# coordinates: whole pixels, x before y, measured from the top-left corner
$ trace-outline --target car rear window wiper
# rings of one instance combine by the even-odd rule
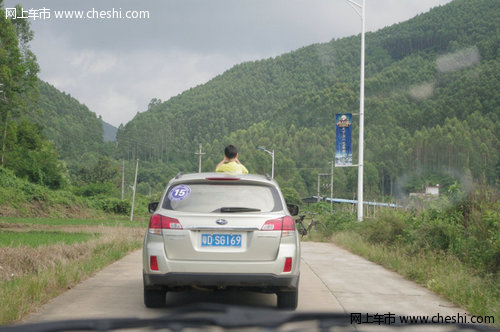
[[[221,207],[222,208],[218,209],[220,212],[227,213],[250,212],[260,212],[261,210],[256,208],[240,207]],[[218,212],[217,209],[216,212]]]

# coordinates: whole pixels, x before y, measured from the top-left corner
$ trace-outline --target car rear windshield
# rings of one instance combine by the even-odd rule
[[[203,183],[190,183],[186,184],[178,184],[170,187],[165,197],[162,207],[167,209],[186,212],[215,213],[240,213],[267,212],[278,211],[283,209],[278,191],[275,187],[263,185],[247,184],[227,184],[215,183],[211,184]]]

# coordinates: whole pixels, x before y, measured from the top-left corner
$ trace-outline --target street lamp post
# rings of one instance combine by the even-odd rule
[[[271,151],[264,149],[266,148],[261,147],[257,147],[257,149],[261,150],[271,155],[272,161],[272,169],[271,178],[275,179],[274,178],[274,162],[275,156],[274,149]]]
[[[363,221],[363,179],[364,147],[364,89],[365,67],[365,0],[362,0],[362,5],[352,0],[346,0],[361,18],[361,47],[360,92],[360,112],[359,137],[358,178],[358,190],[357,217],[358,221]]]
[[[330,183],[330,199],[331,199],[330,203],[332,211],[333,211],[333,175],[334,165],[334,160],[328,163],[331,165]]]

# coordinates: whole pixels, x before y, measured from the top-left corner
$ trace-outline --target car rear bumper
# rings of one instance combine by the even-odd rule
[[[294,289],[298,287],[299,277],[298,275],[277,276],[272,274],[231,274],[209,273],[174,273],[163,274],[148,274],[144,273],[144,285],[147,287],[161,286],[172,287],[195,286],[223,288],[231,287],[270,289]]]

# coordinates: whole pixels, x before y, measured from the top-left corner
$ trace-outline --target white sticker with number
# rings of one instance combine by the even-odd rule
[[[170,201],[181,201],[189,197],[191,190],[189,186],[185,185],[178,185],[173,188],[169,191],[168,197]]]

